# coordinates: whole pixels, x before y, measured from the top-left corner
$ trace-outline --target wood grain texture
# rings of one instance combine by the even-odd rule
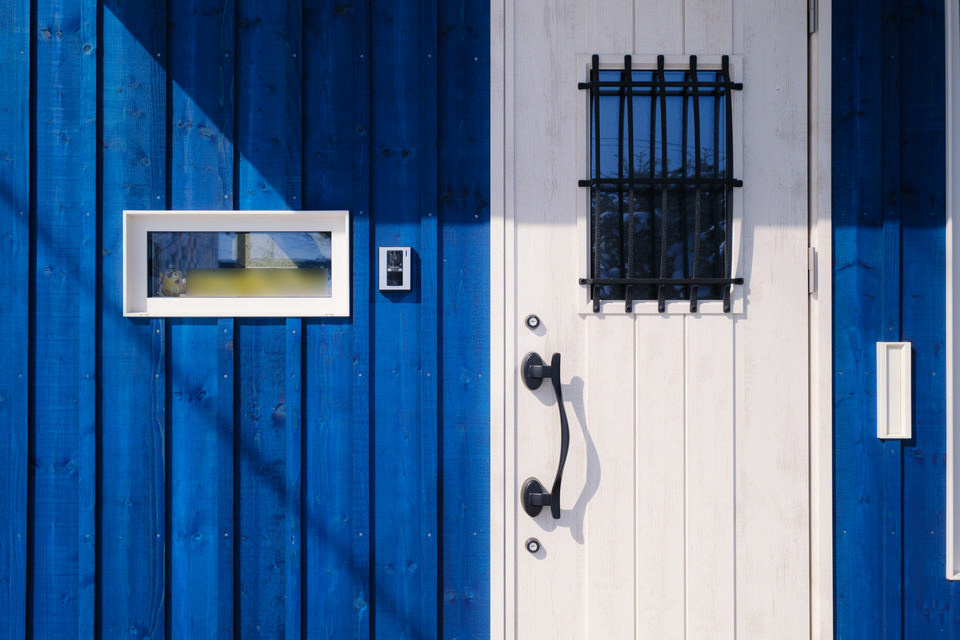
[[[489,10],[482,2],[457,3],[439,2],[438,75],[438,153],[437,170],[439,229],[438,266],[439,282],[439,366],[435,376],[440,387],[441,445],[441,494],[442,568],[440,578],[442,627],[439,636],[445,638],[490,636],[490,525],[488,488],[490,481],[489,432],[490,428],[489,245],[490,155],[488,145],[478,143],[489,139],[490,45]]]
[[[237,611],[240,635],[261,634],[267,637],[299,637],[301,630],[300,584],[300,503],[299,478],[301,463],[300,391],[302,333],[299,320],[236,320],[235,344],[238,359],[239,447],[239,503],[238,507],[239,553]],[[267,5],[245,0],[237,3],[237,134],[235,144],[240,154],[237,199],[239,209],[300,209],[301,200],[302,168],[301,87],[301,4],[297,2]]]
[[[690,55],[705,54],[717,55],[741,52],[734,49],[735,42],[734,31],[736,27],[735,23],[740,16],[736,14],[738,5],[743,6],[736,0],[683,0],[684,48],[682,53]]]
[[[945,312],[942,294],[944,286],[944,183],[936,176],[945,175],[944,92],[942,56],[944,49],[941,5],[932,1],[900,10],[898,59],[901,141],[907,141],[899,146],[899,204],[901,240],[901,338],[912,343],[914,358],[914,439],[903,443],[902,471],[903,519],[901,527],[903,547],[904,638],[952,638],[960,634],[960,584],[943,580],[945,501],[945,433],[944,340]]]
[[[436,202],[425,200],[426,192],[435,182],[435,171],[427,174],[436,150],[428,145],[423,123],[424,111],[437,106],[425,100],[429,92],[420,57],[395,54],[409,46],[418,51],[425,46],[435,47],[435,32],[424,33],[424,9],[430,16],[435,9],[377,1],[371,5],[371,58],[380,62],[372,67],[371,129],[372,133],[371,196],[373,246],[411,246],[416,256],[412,292],[373,293],[372,356],[373,399],[371,455],[372,473],[373,599],[373,635],[431,637],[437,633],[437,557],[434,551],[437,535],[437,451],[429,445],[436,440],[436,408],[423,405],[423,388],[429,372],[423,369],[422,305],[437,303],[426,299],[424,268],[430,270],[436,258],[424,241],[419,223]]]
[[[234,485],[234,392],[233,321],[177,319],[168,321],[168,416],[169,527],[167,533],[170,637],[175,638],[233,638],[235,528],[233,507]],[[234,80],[234,8],[232,0],[181,0],[169,3],[169,41],[187,44],[171,48],[167,69],[171,77],[170,132],[171,142],[169,183],[172,209],[232,209],[234,178],[234,107],[232,87]]]
[[[469,636],[489,627],[489,532],[488,481],[489,155],[489,16],[483,3],[404,5],[332,2],[276,3],[193,0],[142,3],[44,0],[0,11],[6,77],[16,89],[0,97],[0,114],[16,125],[0,133],[0,208],[6,212],[0,243],[5,300],[4,371],[0,372],[0,433],[11,456],[0,475],[3,552],[0,556],[0,592],[12,605],[2,608],[0,637],[272,637]],[[124,319],[120,313],[123,209],[299,209],[306,200],[311,208],[351,211],[353,309],[348,319],[268,320]],[[413,294],[388,299],[375,291],[373,245],[410,244],[421,260]],[[388,61],[374,74],[370,60]]]
[[[745,302],[743,318],[735,317],[735,387],[736,539],[736,628],[738,637],[776,637],[800,640],[810,637],[810,567],[809,320],[807,273],[808,218],[808,74],[806,50],[805,7],[787,1],[775,3],[749,0],[740,6],[743,57],[743,207],[742,250]]]
[[[682,318],[684,325],[684,451],[685,563],[685,637],[689,639],[732,639],[736,637],[736,565],[739,555],[735,540],[737,486],[735,482],[736,467],[735,438],[738,428],[734,406],[738,375],[726,375],[718,379],[718,372],[734,372],[734,319],[723,316]]]
[[[834,296],[847,302],[834,307],[835,395],[835,604],[838,636],[885,638],[883,628],[900,629],[901,605],[899,574],[888,575],[883,569],[899,561],[898,554],[891,558],[883,542],[889,521],[899,521],[899,504],[886,499],[887,487],[883,482],[884,468],[898,470],[901,460],[873,436],[876,411],[872,390],[875,386],[873,357],[874,343],[883,337],[879,292],[883,291],[884,242],[882,228],[884,170],[882,164],[884,120],[881,67],[868,62],[882,56],[883,31],[882,14],[870,3],[851,3],[834,9],[834,110],[833,133],[834,157],[833,202],[835,231],[834,258]]]
[[[101,365],[98,393],[99,457],[98,506],[99,510],[98,565],[100,579],[98,595],[99,634],[106,636],[154,637],[165,634],[165,508],[164,428],[165,422],[165,326],[163,320],[131,320],[121,317],[122,258],[121,219],[123,209],[165,208],[166,179],[165,170],[166,136],[165,3],[147,2],[132,5],[110,0],[102,6],[102,148],[101,295],[99,360]]]
[[[33,455],[31,480],[33,501],[32,632],[38,636],[93,637],[94,618],[95,530],[95,408],[96,220],[96,2],[40,2],[37,7],[36,76],[50,81],[38,84],[36,94],[36,200],[34,222],[35,267],[32,324],[38,328],[33,356]]]
[[[423,573],[419,598],[422,609],[420,613],[425,635],[442,637],[442,621],[440,617],[440,590],[442,586],[442,558],[439,554],[442,531],[440,512],[442,501],[442,450],[441,416],[439,403],[440,371],[440,315],[439,282],[441,267],[439,247],[438,172],[438,130],[437,3],[431,2],[420,6],[419,34],[419,78],[420,84],[418,128],[420,132],[418,144],[419,178],[419,228],[418,271],[420,291],[419,320],[419,400],[421,408],[420,421],[420,460],[419,479],[421,507],[420,514],[421,519],[418,555]],[[426,631],[431,622],[433,629]]]
[[[28,403],[29,363],[31,215],[30,137],[31,121],[31,2],[17,0],[3,3],[0,13],[0,56],[3,60],[8,89],[0,94],[0,121],[7,124],[0,129],[0,297],[4,302],[0,307],[0,318],[5,329],[0,335],[0,350],[4,355],[4,366],[0,368],[0,446],[5,452],[5,462],[0,469],[0,537],[4,542],[0,551],[0,603],[0,638],[12,640],[25,637],[27,622],[28,565],[27,561],[28,529],[28,426],[30,421]]]
[[[304,437],[304,630],[307,638],[370,638],[369,521],[369,272],[369,65],[369,3],[353,3],[349,8],[337,2],[319,2],[304,6],[304,75],[313,81],[304,84],[304,174],[304,206],[308,209],[346,209],[352,213],[352,311],[350,320],[308,320],[304,322],[307,358],[305,362]]]
[[[685,637],[686,575],[677,568],[684,566],[687,548],[686,515],[686,448],[685,415],[676,409],[685,405],[686,389],[685,322],[682,318],[658,316],[637,317],[635,342],[636,426],[635,451],[636,486],[642,488],[663,478],[662,489],[655,491],[636,490],[636,591],[637,595],[636,628],[638,637]],[[659,363],[655,368],[648,365],[654,362]]]

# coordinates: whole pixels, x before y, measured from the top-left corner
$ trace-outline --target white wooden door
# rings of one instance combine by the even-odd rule
[[[503,28],[502,50],[494,50],[494,133],[494,186],[502,189],[502,224],[494,224],[494,288],[502,277],[505,294],[493,307],[504,328],[493,344],[503,355],[503,409],[493,409],[504,442],[494,442],[494,526],[504,530],[492,549],[505,557],[494,561],[494,635],[509,638],[797,639],[810,637],[809,445],[808,424],[808,333],[807,6],[791,0],[506,0],[494,9],[494,29]],[[734,118],[738,153],[734,173],[741,179],[732,234],[733,275],[744,277],[731,314],[705,304],[694,314],[685,302],[669,303],[664,314],[649,302],[626,314],[621,301],[593,314],[578,279],[586,275],[588,197],[577,181],[588,176],[588,99],[577,83],[586,81],[589,55],[613,56],[633,55],[634,67],[654,63],[658,54],[715,59],[727,53],[735,61],[734,80],[744,84]],[[570,425],[570,444],[560,499],[561,517],[554,521],[548,508],[530,518],[519,503],[525,479],[535,476],[550,490],[557,468],[560,445],[559,414],[549,380],[533,392],[520,381],[519,368],[526,353],[561,354],[561,386]],[[531,313],[541,321],[533,330],[524,323]],[[531,538],[540,544],[535,553],[526,548]]]

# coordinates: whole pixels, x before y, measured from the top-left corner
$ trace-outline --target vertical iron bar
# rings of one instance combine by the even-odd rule
[[[681,179],[686,180],[688,176],[688,160],[687,156],[689,140],[688,122],[689,118],[689,105],[691,86],[696,84],[696,78],[692,77],[689,69],[683,72],[683,85],[681,93],[682,105],[682,122],[681,129],[682,133],[681,150]],[[680,199],[680,234],[682,249],[683,277],[687,277],[690,272],[689,267],[689,244],[687,218],[688,208],[688,199],[686,187],[681,186],[679,195]],[[684,293],[689,296],[692,290],[690,286],[684,286]]]
[[[625,101],[626,100],[624,71],[621,70],[621,74],[619,90],[618,133],[618,154],[617,158],[618,166],[618,177],[620,181],[617,186],[617,200],[618,226],[620,235],[618,246],[619,254],[618,273],[623,274],[623,266],[627,257],[624,250],[624,224],[623,220],[624,212],[624,165],[625,161],[624,154],[624,121],[626,108]],[[629,285],[625,292],[626,296],[629,292]]]
[[[648,274],[652,276],[656,271],[657,239],[657,229],[655,221],[656,200],[652,181],[656,176],[656,118],[657,96],[655,81],[655,73],[650,71],[650,93],[651,101],[650,106],[649,139],[649,156],[648,160],[651,183],[646,189],[648,195],[649,211],[650,242],[649,255],[647,263]],[[649,294],[644,295],[646,299]]]
[[[624,57],[624,73],[627,82],[628,142],[628,173],[630,181],[628,187],[628,205],[627,209],[628,215],[627,232],[628,236],[626,274],[627,278],[633,277],[634,245],[634,211],[635,207],[634,192],[635,169],[634,162],[634,140],[633,85],[632,57],[628,55]],[[633,299],[633,285],[627,285],[625,292],[625,312],[631,312]]]
[[[592,204],[594,229],[592,267],[593,277],[600,277],[599,266],[600,240],[600,217],[599,206],[601,173],[600,162],[600,120],[599,55],[592,55],[591,84],[591,94],[593,105],[594,135],[594,183],[592,187]],[[595,284],[592,288],[593,308],[594,312],[600,312],[600,286]]]
[[[698,80],[697,59],[695,55],[690,57],[690,72],[694,80],[692,87],[694,127],[695,165],[695,178],[696,182],[694,200],[694,250],[693,263],[691,275],[695,280],[698,276],[701,226],[701,181],[702,177],[701,166],[701,135]],[[697,311],[697,300],[698,290],[697,285],[692,285],[690,293],[690,309],[692,313]]]
[[[729,57],[725,55],[722,58],[722,70],[724,86],[726,139],[725,143],[726,159],[724,170],[726,180],[724,185],[725,201],[725,227],[724,252],[725,277],[732,277],[732,248],[731,244],[732,234],[732,217],[733,209],[732,205],[733,155],[732,102],[732,90],[729,69]],[[724,312],[730,312],[730,301],[731,285],[724,286],[723,303]]]
[[[713,92],[713,155],[712,159],[713,165],[713,177],[719,180],[721,176],[720,163],[720,129],[721,125],[720,118],[722,103],[722,91],[721,87],[714,87]],[[722,204],[724,187],[715,185],[711,189],[710,205],[711,223],[710,239],[714,246],[711,251],[719,252],[721,245],[721,241],[719,237],[719,227],[722,215]],[[713,276],[718,274],[723,265],[715,263],[711,272]],[[714,81],[719,81],[723,79],[719,72],[713,71]]]
[[[658,55],[657,70],[659,87],[658,91],[660,100],[661,156],[661,170],[663,181],[661,189],[661,243],[660,278],[666,278],[668,240],[667,236],[668,228],[668,185],[666,181],[668,174],[667,147],[667,127],[666,122],[667,114],[666,105],[665,66],[664,55]],[[665,287],[660,284],[658,296],[658,309],[662,314],[665,310]]]

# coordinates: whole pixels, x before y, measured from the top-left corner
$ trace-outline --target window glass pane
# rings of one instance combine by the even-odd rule
[[[331,293],[331,232],[148,232],[149,254],[148,295],[153,297],[329,297]]]
[[[590,277],[605,279],[628,278],[726,278],[727,217],[730,181],[727,147],[729,81],[721,70],[665,70],[599,70],[599,95],[591,94],[591,131],[590,152],[592,265]],[[628,287],[622,284],[602,284],[593,289],[599,299],[625,299]],[[672,284],[664,286],[665,299],[690,299],[692,286]],[[659,285],[633,285],[631,299],[658,299]],[[696,297],[700,299],[722,299],[723,285],[697,285]]]

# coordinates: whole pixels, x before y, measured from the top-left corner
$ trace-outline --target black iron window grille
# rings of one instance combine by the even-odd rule
[[[688,68],[666,69],[664,57],[659,55],[656,69],[633,69],[631,56],[625,56],[623,69],[600,69],[599,56],[594,55],[588,81],[578,85],[590,93],[590,177],[579,182],[581,187],[590,187],[590,274],[579,282],[589,287],[595,313],[603,300],[625,300],[626,311],[632,311],[634,300],[658,300],[659,312],[664,313],[667,300],[689,300],[691,312],[697,311],[698,299],[722,300],[724,312],[730,312],[731,286],[742,284],[744,279],[731,277],[731,250],[732,189],[743,185],[734,176],[732,91],[742,89],[742,84],[731,82],[728,56],[723,56],[720,69],[699,69],[696,56],[690,56]]]

